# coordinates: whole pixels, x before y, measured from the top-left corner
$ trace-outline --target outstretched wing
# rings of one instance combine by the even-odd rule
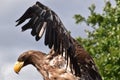
[[[87,78],[88,77],[90,76],[91,78],[90,71],[91,72],[96,73],[94,74],[98,73],[99,78],[100,77],[98,72],[92,68],[95,65],[91,63],[87,61],[92,60],[92,58],[90,56],[88,60],[86,59],[89,57],[85,57],[83,56],[87,56],[86,51],[84,54],[84,49],[80,47],[77,44],[75,40],[71,37],[69,33],[66,29],[61,21],[54,11],[53,11],[44,5],[39,2],[35,2],[37,3],[31,7],[29,7],[23,15],[17,20],[18,24],[15,26],[17,26],[21,24],[26,20],[29,19],[29,21],[22,27],[22,31],[29,30],[27,29],[32,29],[31,34],[33,37],[34,35],[37,42],[43,35],[45,32],[45,38],[44,42],[50,49],[52,48],[55,52],[55,54],[61,54],[65,53],[65,58],[68,63],[68,59],[70,59],[70,66],[73,71],[73,74],[74,72],[76,76],[83,76],[79,74],[87,75],[85,80],[88,80],[88,79]],[[90,65],[94,65],[92,66],[89,66],[89,65],[89,63],[90,63]],[[91,80],[95,77],[92,77],[92,79],[89,79],[89,80]],[[83,60],[85,61],[80,61]],[[91,68],[87,68],[89,67],[90,67]],[[83,77],[85,78],[84,75]],[[102,79],[97,79],[100,80]],[[96,78],[95,80],[97,80]]]
[[[42,36],[46,29],[45,38],[45,45],[48,45],[50,49],[51,48],[54,46],[54,49],[55,51],[59,49],[60,48],[60,44],[63,43],[64,43],[64,48],[68,49],[67,48],[69,47],[70,43],[69,33],[65,28],[58,16],[50,9],[42,4],[38,2],[36,2],[36,4],[29,8],[27,10],[23,15],[23,16],[19,18],[16,22],[17,22],[19,23],[15,26],[17,26],[23,23],[26,19],[30,19],[29,22],[22,27],[22,31],[24,31],[28,29],[32,29],[31,34],[31,35],[35,36],[36,41],[38,41]]]
[[[69,52],[71,48],[72,50],[73,45],[71,36],[70,36],[68,31],[67,31],[59,18],[56,14],[55,12],[54,12],[50,9],[39,2],[36,2],[36,4],[26,10],[26,12],[15,22],[18,22],[16,26],[20,25],[21,24],[26,20],[29,19],[29,21],[23,26],[22,27],[22,31],[29,30],[27,29],[32,29],[31,34],[33,37],[34,35],[37,42],[43,35],[45,32],[45,38],[44,42],[46,46],[47,44],[51,50],[52,47],[56,53],[63,54],[64,51],[67,56],[68,50]],[[69,54],[71,54],[70,52]]]

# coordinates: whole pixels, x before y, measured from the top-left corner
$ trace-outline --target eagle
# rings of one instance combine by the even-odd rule
[[[22,68],[30,64],[32,64],[42,75],[44,79],[45,80],[102,80],[101,75],[100,75],[98,70],[93,59],[92,58],[89,54],[89,53],[85,51],[83,47],[71,36],[69,31],[67,30],[58,16],[55,12],[46,6],[41,3],[37,1],[34,5],[28,8],[25,12],[16,22],[17,22],[17,26],[28,20],[28,22],[23,25],[21,29],[23,30],[21,31],[27,31],[25,30],[31,29],[31,35],[34,36],[36,41],[39,41],[43,35],[44,34],[45,34],[44,44],[49,47],[50,51],[48,54],[40,51],[33,50],[29,50],[25,52],[22,53],[18,58],[17,62],[15,63],[14,70],[17,73],[19,73]]]

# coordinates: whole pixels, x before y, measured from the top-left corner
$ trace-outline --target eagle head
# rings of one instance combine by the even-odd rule
[[[35,65],[36,61],[37,63],[39,59],[39,61],[43,59],[45,54],[39,51],[30,50],[28,51],[27,51],[23,53],[18,57],[17,61],[14,66],[14,71],[18,74],[23,67],[29,64]],[[39,57],[38,58],[38,56],[39,56]]]

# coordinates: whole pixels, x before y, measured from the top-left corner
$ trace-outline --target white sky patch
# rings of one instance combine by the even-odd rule
[[[1,80],[30,80],[28,79],[35,80],[43,80],[41,75],[37,70],[36,68],[31,65],[27,66],[23,68],[22,69],[19,74],[16,74],[13,69],[14,64],[8,64],[10,63],[6,64],[1,67],[0,74],[3,74],[0,76],[1,78]]]
[[[1,9],[0,7],[1,11],[0,15],[2,13],[3,16],[5,12],[6,15],[11,9],[12,11],[13,5],[14,7],[16,3],[17,4],[21,1],[13,0],[1,0],[0,3],[0,4]]]

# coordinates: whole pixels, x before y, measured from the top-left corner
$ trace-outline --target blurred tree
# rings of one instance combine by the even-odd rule
[[[115,0],[116,4],[115,3],[114,7],[113,7],[110,1],[105,2],[105,6],[102,13],[101,14],[94,11],[96,6],[94,4],[92,5],[88,8],[90,11],[90,16],[89,16],[86,18],[80,15],[81,14],[76,14],[74,17],[76,21],[77,24],[85,22],[87,25],[92,27],[93,29],[93,31],[86,30],[86,33],[88,33],[88,37],[84,39],[80,37],[78,38],[77,39],[89,53],[93,56],[96,63],[98,67],[100,72],[103,79],[104,80],[120,80],[120,0]]]

